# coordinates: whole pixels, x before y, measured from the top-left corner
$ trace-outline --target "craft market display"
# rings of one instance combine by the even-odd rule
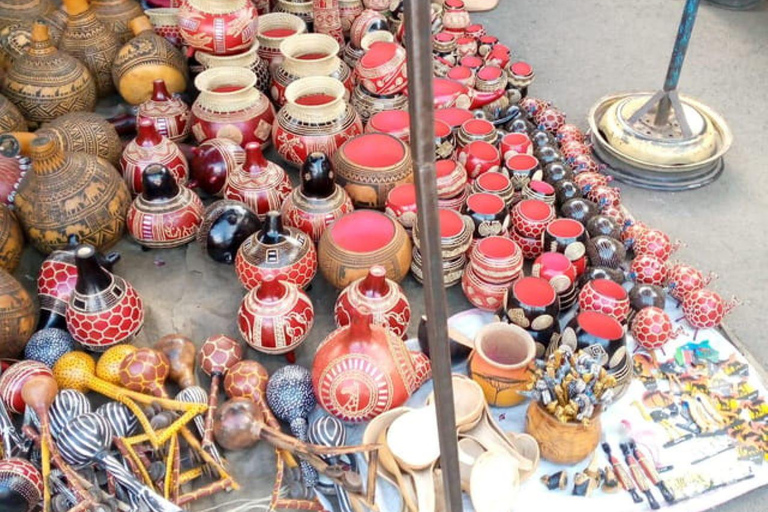
[[[427,324],[419,305],[425,265],[412,157],[403,1],[349,0],[187,0],[141,4],[128,0],[67,0],[61,9],[44,0],[0,1],[0,36],[17,41],[0,52],[0,357],[0,509],[4,512],[239,510],[254,509],[438,512],[446,508]],[[560,506],[601,511],[659,509],[698,511],[768,482],[768,406],[758,373],[717,329],[735,304],[710,287],[713,276],[672,258],[680,243],[631,216],[585,133],[551,102],[535,97],[535,70],[472,18],[462,0],[431,3],[436,188],[443,283],[465,308],[448,319],[461,490],[466,510],[498,512]],[[215,276],[231,273],[239,308],[217,308],[222,333],[173,332],[154,340],[142,328],[174,313],[169,304],[152,303],[121,274],[121,254],[105,252],[121,240],[152,253],[159,269],[169,251],[200,251],[209,265],[206,286],[222,287]],[[246,455],[275,477],[256,486],[274,489],[264,500],[238,498],[239,489],[255,483],[231,453],[254,449]],[[26,243],[46,257],[33,277],[16,273]],[[109,120],[93,111],[123,104]],[[37,303],[23,285],[28,277],[37,285]],[[121,249],[124,262],[140,253]]]

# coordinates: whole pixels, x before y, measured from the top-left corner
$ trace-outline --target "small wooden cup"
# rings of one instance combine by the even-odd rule
[[[525,431],[536,439],[539,445],[542,458],[554,463],[572,465],[582,461],[594,452],[600,442],[601,434],[601,409],[597,408],[595,413],[588,426],[578,422],[562,423],[545,409],[538,401],[532,401],[527,411]]]

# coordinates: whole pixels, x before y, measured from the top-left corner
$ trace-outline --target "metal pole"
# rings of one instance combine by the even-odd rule
[[[676,90],[678,85],[682,68],[694,26],[699,6],[700,0],[687,0],[681,18],[675,43],[669,64],[663,88],[665,93]],[[668,121],[669,111],[671,103],[668,93],[661,98],[658,108],[655,120],[657,126],[665,125]],[[678,116],[683,116],[684,114],[678,112]]]
[[[438,213],[436,181],[434,134],[433,71],[431,44],[431,4],[425,0],[406,0],[404,14],[408,52],[407,62],[411,144],[417,194],[418,223],[423,264],[423,275],[427,323],[427,335],[431,358],[440,447],[441,451],[440,460],[445,494],[446,512],[462,512],[462,504],[450,356],[447,329],[447,309],[441,252],[441,239]]]

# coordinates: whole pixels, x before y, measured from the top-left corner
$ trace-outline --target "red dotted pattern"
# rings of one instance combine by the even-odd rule
[[[285,280],[294,284],[301,288],[306,288],[314,277],[317,271],[317,254],[313,244],[311,244],[307,253],[299,260],[286,267],[278,268],[264,268],[250,263],[243,258],[241,251],[238,251],[235,261],[235,271],[240,281],[247,290],[251,290],[263,281],[266,276],[273,276],[277,279]]]
[[[561,111],[553,107],[549,107],[537,112],[535,116],[535,121],[537,125],[545,130],[552,132],[558,131],[562,127],[565,125],[566,115]]]
[[[0,481],[4,486],[9,484],[16,491],[22,494],[28,502],[29,509],[32,510],[36,508],[44,493],[44,487],[42,474],[33,464],[26,460],[21,458],[9,458],[0,461]],[[27,482],[30,487],[18,482],[17,478],[21,478]]]
[[[5,370],[0,377],[0,398],[8,410],[14,413],[21,414],[24,412],[26,406],[21,394],[21,390],[24,384],[30,377],[43,375],[53,377],[52,371],[45,364],[35,361],[27,360],[14,363]]]
[[[586,143],[577,141],[570,141],[562,143],[560,147],[560,151],[563,156],[568,159],[573,159],[577,157],[577,156],[588,155],[591,153],[591,149]]]
[[[557,138],[561,141],[561,145],[562,144],[575,141],[575,142],[584,143],[586,140],[586,136],[582,130],[578,126],[571,124],[563,124],[557,131]]]
[[[117,305],[105,311],[92,312],[75,309],[70,305],[67,309],[66,316],[67,328],[74,339],[88,349],[96,351],[102,351],[114,345],[127,342],[138,333],[144,322],[144,312],[143,301],[134,288],[126,283],[125,293]]]
[[[510,233],[510,237],[521,249],[524,259],[533,260],[542,254],[544,250],[543,238],[528,238],[521,235],[513,228]]]
[[[589,199],[601,206],[601,210],[603,210],[608,206],[620,206],[621,198],[620,190],[617,188],[605,185],[598,185],[590,188],[587,194],[588,199]]]
[[[726,313],[726,304],[720,295],[708,289],[701,289],[688,294],[683,301],[683,312],[686,319],[692,327],[699,329],[710,328],[720,325]]]
[[[582,289],[579,294],[578,303],[581,311],[594,311],[609,315],[621,323],[626,322],[630,309],[630,303],[627,294],[621,299],[616,299],[599,294],[592,285],[592,282],[588,282]]]
[[[601,213],[614,219],[621,226],[625,225],[626,219],[625,210],[621,206],[617,205],[609,205],[601,208]]]
[[[705,287],[707,283],[702,273],[697,269],[686,264],[676,264],[672,266],[668,275],[668,282],[670,286],[670,295],[681,302],[691,293]]]
[[[644,231],[635,239],[633,247],[635,254],[648,254],[654,256],[663,261],[667,261],[675,248],[672,244],[668,235],[657,229],[648,229]]]
[[[76,266],[71,264],[53,260],[45,260],[41,266],[37,281],[38,291],[38,295],[49,296],[67,303],[75,286],[77,279],[77,273]]]
[[[634,338],[639,345],[647,350],[653,350],[663,347],[673,335],[673,324],[670,318],[662,309],[655,307],[647,307],[640,310],[635,316],[632,322],[631,331]]]
[[[600,165],[596,159],[589,154],[582,154],[574,157],[571,162],[571,166],[574,172],[574,173],[591,172],[596,172],[596,173],[600,171]]]
[[[237,341],[224,335],[216,335],[206,339],[203,344],[198,355],[198,360],[200,368],[209,376],[215,373],[223,373],[242,359],[242,347]]]
[[[665,262],[654,256],[646,254],[641,254],[633,260],[630,267],[630,271],[635,274],[635,281],[639,283],[662,286],[667,282],[668,267]]]

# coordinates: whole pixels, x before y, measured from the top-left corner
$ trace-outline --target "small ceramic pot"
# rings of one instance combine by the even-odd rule
[[[474,118],[474,114],[469,109],[456,107],[446,107],[435,111],[435,119],[443,121],[449,125],[454,132],[465,122]]]
[[[452,157],[454,153],[456,144],[456,137],[448,124],[439,120],[435,120],[434,123],[435,147],[435,158],[438,160],[448,159]]]
[[[612,238],[605,236],[598,236],[588,240],[585,247],[587,256],[590,266],[597,267],[604,267],[618,269],[624,262],[626,258],[626,251],[622,243]]]
[[[459,82],[469,88],[473,88],[476,81],[475,71],[468,67],[459,65],[448,69],[444,76],[452,80]],[[435,76],[441,76],[437,71]]]
[[[198,232],[197,240],[204,252],[215,261],[231,265],[235,261],[237,252],[243,241],[260,229],[261,225],[257,216],[244,204],[238,201],[220,200],[209,205],[204,212],[203,221]]]
[[[679,301],[682,301],[689,294],[705,287],[717,276],[712,273],[705,275],[697,269],[685,263],[676,263],[671,265],[668,274],[668,287],[670,295]]]
[[[244,202],[262,221],[269,211],[279,211],[285,199],[291,194],[292,188],[290,180],[283,168],[265,158],[259,144],[254,141],[245,145],[246,156],[244,164],[228,174],[226,183],[222,192],[225,198]]]
[[[593,217],[599,214],[600,212],[598,205],[592,201],[581,197],[574,197],[565,201],[560,207],[560,213],[562,217],[574,219],[585,224]]]
[[[556,323],[560,309],[556,291],[546,279],[534,277],[523,277],[514,283],[509,289],[504,307],[504,314],[509,321],[525,329],[540,331],[551,328]]]
[[[504,202],[507,208],[509,208],[515,196],[515,191],[511,181],[507,174],[499,172],[490,172],[480,175],[472,184],[471,189],[472,193],[489,193],[499,196]]]
[[[254,288],[243,298],[238,313],[238,329],[244,340],[254,349],[260,352],[270,354],[283,354],[294,350],[307,338],[314,322],[314,310],[311,301],[305,292],[292,283],[278,279],[273,276],[266,276],[261,283]]]
[[[195,239],[203,218],[204,206],[199,197],[189,189],[177,183],[173,175],[167,167],[159,164],[150,164],[142,173],[142,192],[134,200],[128,211],[126,218],[127,229],[136,242],[144,247],[153,248],[171,248],[185,245]]]
[[[387,272],[387,278],[399,283],[406,276],[410,266],[412,248],[410,239],[402,226],[396,221],[383,213],[369,210],[357,210],[340,218],[326,229],[319,242],[318,251],[321,272],[328,282],[338,289],[342,289],[356,279],[365,276],[372,265],[377,264],[384,266]]]
[[[325,34],[299,34],[287,38],[280,43],[280,51],[284,60],[272,71],[271,97],[279,105],[284,105],[286,101],[285,91],[287,86],[299,79],[309,77],[329,77],[337,79],[344,84],[346,91],[345,96],[348,97],[352,90],[354,84],[352,74],[349,68],[338,56],[340,48],[337,41]]]
[[[558,294],[563,294],[569,291],[576,281],[577,275],[577,271],[572,263],[567,257],[560,253],[556,252],[545,252],[536,258],[532,266],[531,275],[545,279],[549,282]]]
[[[510,230],[510,238],[521,247],[523,255],[526,260],[533,260],[539,256],[544,252],[543,238],[533,238],[527,237],[521,234],[514,228]]]
[[[150,19],[155,33],[163,37],[177,48],[181,48],[183,44],[183,39],[181,35],[178,20],[178,15],[179,9],[176,7],[161,7],[157,8],[151,8],[144,11],[145,15]]]
[[[363,12],[364,8],[363,4],[361,0],[339,0],[339,9],[342,26],[342,30],[345,37],[349,39],[351,27],[356,18]]]
[[[371,133],[376,132],[389,134],[401,140],[407,144],[410,140],[410,117],[407,110],[390,110],[375,113],[371,116],[366,126],[366,133]]]
[[[547,182],[534,179],[524,185],[521,194],[522,199],[532,199],[542,201],[552,206],[555,205],[556,200],[554,187]]]
[[[609,279],[596,279],[586,283],[579,294],[579,307],[581,311],[596,311],[610,316],[622,323],[626,323],[630,310],[630,303],[628,295],[625,289],[620,285]]]
[[[471,23],[470,16],[463,1],[461,0],[446,0],[443,4],[444,8],[442,16],[443,28],[447,31],[454,32],[458,34],[463,34],[465,30]]]
[[[266,95],[270,94],[271,77],[267,61],[261,58],[259,54],[260,44],[257,39],[250,49],[241,53],[230,55],[217,55],[201,52],[196,52],[195,57],[198,62],[206,69],[217,67],[241,67],[249,70],[253,72],[257,79],[255,84],[257,89]]]
[[[467,178],[467,173],[463,166],[455,160],[444,159],[436,161],[437,190],[438,198],[443,199],[453,198],[461,194],[466,190]]]
[[[395,186],[413,181],[409,147],[400,140],[390,135],[377,133],[361,134],[345,142],[333,156],[333,166],[336,171],[339,184],[344,187],[356,207],[382,208],[386,205],[387,195]]]
[[[531,85],[535,78],[535,74],[533,68],[527,62],[519,61],[510,64],[507,69],[508,71],[509,81],[510,85],[519,90],[523,97],[527,96],[528,87]]]
[[[533,155],[533,145],[527,134],[512,132],[503,136],[500,141],[500,149],[502,158],[505,162],[514,155],[522,154]]]
[[[564,179],[555,183],[554,188],[555,188],[556,202],[558,206],[562,206],[569,200],[573,198],[582,198],[583,196],[582,191],[575,182],[571,180]]]
[[[522,190],[525,184],[529,182],[534,174],[541,168],[538,159],[528,154],[516,154],[505,160],[504,166],[509,175],[512,180],[516,190]]]
[[[488,142],[482,141],[475,141],[468,144],[459,150],[457,154],[457,158],[464,166],[467,171],[470,180],[474,180],[482,174],[486,172],[498,171],[500,167],[501,161],[498,149]]]
[[[316,244],[327,227],[335,221],[353,210],[353,205],[346,191],[335,183],[335,175],[331,167],[330,159],[322,153],[313,153],[308,156],[301,170],[301,185],[292,191],[283,204],[281,211],[287,225],[296,227],[311,237]]]
[[[503,199],[497,195],[486,193],[475,193],[468,196],[465,208],[464,213],[472,219],[475,225],[473,236],[476,240],[490,236],[498,236],[507,232],[509,225],[509,214],[505,203]]]
[[[416,195],[415,185],[411,183],[406,183],[395,186],[388,194],[385,209],[385,213],[396,219],[406,230],[410,231],[416,222],[417,218]]]
[[[515,205],[512,211],[511,217],[512,225],[518,233],[526,237],[531,238],[542,239],[544,233],[548,224],[554,220],[555,216],[555,212],[553,207],[543,201],[535,200],[523,200]]]
[[[690,293],[684,298],[682,306],[684,315],[689,324],[696,329],[704,329],[713,328],[719,326],[725,316],[740,303],[735,299],[727,302],[717,293],[705,288]]]
[[[239,247],[235,261],[235,271],[241,283],[246,289],[251,290],[267,276],[272,276],[294,284],[301,288],[306,288],[311,282],[317,272],[317,254],[313,243],[307,235],[295,228],[283,226],[282,218],[278,212],[269,212],[266,217],[264,226],[261,230],[247,238]]]
[[[675,329],[673,323],[667,314],[662,309],[651,306],[641,309],[634,317],[631,324],[631,333],[636,342],[643,348],[648,351],[652,351],[664,347],[668,341],[674,339],[685,330],[681,327]]]
[[[227,0],[224,5],[215,4],[207,0],[184,0],[179,7],[178,22],[181,35],[186,45],[192,49],[219,55],[228,55],[240,53],[251,47],[255,39],[258,15],[256,9],[250,0]]]
[[[267,63],[270,68],[276,67],[282,60],[282,56],[280,52],[280,45],[283,40],[294,35],[306,33],[307,29],[306,23],[299,17],[291,14],[279,12],[275,12],[260,16],[258,20],[258,30],[256,35],[259,42],[258,55]]]
[[[311,77],[300,79],[290,84],[285,91],[286,104],[278,113],[272,135],[272,139],[276,150],[285,160],[297,166],[302,165],[310,153],[320,151],[331,157],[348,140],[363,132],[363,125],[357,113],[345,100],[345,89],[342,83],[331,77]]]
[[[456,42],[457,46],[456,50],[458,58],[460,59],[463,57],[470,55],[476,55],[478,50],[478,42],[477,38],[465,35],[461,37],[457,38]]]
[[[148,166],[154,164],[160,164],[166,167],[173,175],[178,184],[183,185],[187,184],[189,171],[187,160],[177,145],[169,139],[156,131],[153,119],[142,119],[138,125],[138,133],[135,139],[127,144],[120,159],[120,167],[124,181],[133,195],[140,194],[142,190],[142,175]]]
[[[498,140],[498,132],[492,123],[484,119],[471,119],[463,123],[458,130],[456,135],[458,147],[462,148],[474,141],[485,141],[495,146]]]
[[[350,44],[355,47],[362,48],[362,40],[368,33],[380,30],[388,30],[389,26],[385,16],[381,13],[377,11],[369,9],[365,9],[354,21],[350,28]]]
[[[360,85],[356,85],[353,89],[350,102],[360,117],[364,122],[369,122],[372,116],[380,112],[384,112],[392,110],[403,110],[408,108],[408,97],[405,93],[400,93],[387,96],[375,95]]]
[[[228,175],[244,164],[245,160],[245,151],[238,143],[226,138],[214,138],[206,141],[192,149],[193,156],[190,167],[193,181],[195,185],[210,195],[220,195],[226,184]]]
[[[465,189],[454,197],[450,198],[438,198],[438,206],[439,208],[455,210],[455,211],[460,212],[464,210],[469,193],[469,189]]]
[[[620,360],[626,358],[627,352],[624,327],[612,316],[594,311],[581,311],[569,323],[562,336],[562,343],[567,344],[578,350],[585,350],[602,365],[606,367],[609,371],[620,363]]]
[[[632,247],[635,255],[639,255],[646,254],[654,256],[663,261],[668,260],[671,254],[679,248],[681,244],[678,242],[673,244],[667,234],[657,229],[647,229],[641,233],[639,237],[634,240]]]
[[[383,266],[373,265],[367,276],[354,281],[339,294],[334,307],[334,316],[337,326],[341,327],[351,324],[353,316],[363,313],[362,308],[368,308],[372,316],[373,322],[390,330],[405,340],[411,315],[410,305],[406,296],[398,284],[386,278],[386,271]]]
[[[374,42],[358,62],[355,70],[359,83],[370,92],[377,95],[393,95],[404,91],[408,84],[406,66],[406,49],[395,42]]]
[[[602,432],[599,409],[587,424],[580,422],[573,422],[563,423],[550,413],[537,401],[532,401],[527,411],[525,431],[536,439],[540,448],[541,457],[556,464],[575,465],[593,454],[600,442]]]
[[[511,407],[517,405],[525,400],[525,396],[519,393],[527,390],[531,367],[535,354],[535,344],[530,334],[518,326],[499,322],[485,325],[475,336],[475,349],[469,357],[468,364],[469,376],[482,387],[488,405],[496,407]]]
[[[195,86],[200,92],[192,107],[191,131],[198,144],[212,138],[228,138],[243,146],[250,142],[257,142],[263,147],[269,143],[273,123],[275,119],[275,111],[267,97],[256,88],[257,77],[251,70],[238,67],[216,67],[204,71],[195,78]]]
[[[573,180],[574,175],[569,166],[560,162],[553,162],[543,167],[541,179],[546,182],[554,186],[560,181],[565,180]]]
[[[477,276],[471,265],[467,265],[464,269],[461,282],[463,291],[466,298],[473,306],[486,311],[497,311],[503,303],[510,283],[498,284],[489,283]]]
[[[501,236],[495,236],[481,239],[475,244],[470,253],[470,260],[476,275],[480,278],[492,284],[508,283],[518,278],[522,272],[523,260],[522,251],[511,239]]]
[[[584,227],[580,222],[570,219],[556,219],[547,226],[544,235],[544,245],[547,251],[555,251],[563,253],[573,261],[584,259],[585,251],[585,243],[587,240],[587,233]],[[582,261],[582,267],[587,262]],[[584,268],[579,271],[583,272]],[[577,264],[577,272],[579,268]]]
[[[639,283],[662,286],[666,284],[669,267],[665,262],[654,256],[648,255],[641,255],[634,258],[630,266],[630,272],[633,276],[635,281]]]
[[[621,241],[621,227],[613,218],[605,215],[598,215],[593,217],[587,222],[586,227],[587,231],[591,237],[606,236]]]
[[[137,117],[137,124],[140,124],[142,119],[150,119],[159,134],[166,137],[173,142],[181,142],[189,136],[189,128],[190,109],[180,98],[170,95],[162,78],[153,82],[153,92],[151,98],[138,106]]]
[[[470,247],[472,240],[473,221],[468,217],[460,214],[454,210],[446,209],[438,209],[438,213],[441,241],[441,255],[444,262],[454,259],[461,255],[464,255]],[[416,248],[420,248],[420,240],[418,224],[415,224],[413,228],[413,241]]]

